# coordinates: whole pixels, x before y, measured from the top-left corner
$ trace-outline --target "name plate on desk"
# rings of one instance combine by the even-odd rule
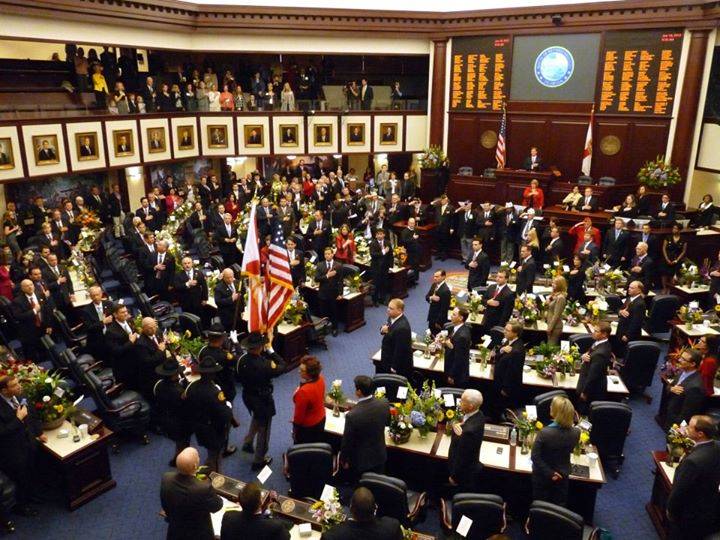
[[[102,420],[96,416],[85,410],[81,409],[77,409],[75,413],[72,414],[70,418],[74,423],[75,425],[79,425],[86,424],[88,427],[88,432],[93,433],[97,431],[102,425]]]
[[[213,489],[220,495],[234,502],[238,501],[239,494],[246,484],[246,483],[212,471],[209,476]],[[264,503],[269,493],[268,490],[261,489],[261,499]]]
[[[590,479],[590,470],[589,466],[579,464],[571,463],[571,475],[579,478]]]
[[[508,443],[510,436],[510,428],[506,426],[491,424],[486,423],[484,429],[483,440],[504,443]]]

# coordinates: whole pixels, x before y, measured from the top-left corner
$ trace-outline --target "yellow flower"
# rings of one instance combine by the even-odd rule
[[[714,309],[715,309],[716,312],[720,312],[720,304],[717,304]]]
[[[64,409],[63,405],[59,404],[59,405],[54,406],[55,409],[58,413],[62,413]]]
[[[543,429],[544,426],[542,422],[538,421],[535,424],[536,428],[539,430]]]
[[[191,330],[186,330],[184,334],[186,337],[190,338],[192,335],[193,334],[189,331]]]
[[[587,432],[583,431],[580,435],[580,442],[583,443],[587,443],[589,440],[589,435]]]
[[[523,411],[522,414],[523,417],[526,418],[528,417],[527,411]]]
[[[455,415],[455,414],[454,410],[450,409],[446,411],[446,415],[448,419],[453,419]]]

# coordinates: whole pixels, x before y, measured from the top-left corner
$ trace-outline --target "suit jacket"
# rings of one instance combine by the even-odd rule
[[[299,264],[295,266],[290,266],[293,284],[296,288],[300,286],[305,280],[306,275],[305,272],[305,264],[304,253],[300,250],[296,248],[294,251],[294,254],[292,258],[290,258],[289,262],[295,260],[299,261]],[[288,251],[288,257],[290,254]]]
[[[434,283],[425,297],[426,301],[430,304],[428,312],[427,320],[431,328],[435,325],[442,326],[447,322],[448,312],[450,306],[451,294],[448,284],[444,282],[438,287]],[[430,297],[435,295],[439,297],[439,301],[435,302],[430,302]]]
[[[156,250],[149,254],[146,260],[146,267],[144,283],[148,296],[159,294],[166,295],[173,282],[176,268],[175,259],[169,252],[165,252],[163,263],[165,270],[156,270],[155,267],[159,262],[159,254]]]
[[[555,425],[543,428],[538,434],[532,449],[532,460],[533,466],[532,471],[533,493],[536,498],[539,494],[544,498],[552,498],[551,493],[557,490],[564,490],[565,494],[559,498],[565,500],[568,487],[568,480],[571,468],[570,463],[570,455],[577,444],[580,436],[580,430],[574,427],[564,428]],[[563,480],[559,482],[553,482],[552,477],[556,471],[563,475]]]
[[[321,234],[314,234],[318,227],[317,221],[313,219],[310,223],[305,236],[312,250],[316,252],[319,258],[323,259],[323,249],[329,245],[330,239],[331,226],[329,220],[323,219],[320,225]]]
[[[197,283],[193,286],[188,286],[189,276],[185,270],[180,270],[175,272],[173,285],[183,311],[188,311],[197,315],[200,315],[199,311],[201,307],[202,302],[208,299],[208,288],[204,273],[198,270],[193,270],[193,278]]]
[[[706,401],[706,394],[701,375],[699,371],[696,371],[684,379],[679,385],[684,388],[684,392],[678,395],[670,392],[668,387],[668,399],[666,419],[667,429],[673,424],[679,424],[684,420],[688,422],[692,416],[703,412]]]
[[[42,433],[42,427],[32,408],[32,404],[28,404],[28,415],[25,422],[18,420],[16,412],[4,399],[0,397],[0,469],[13,478],[27,470],[28,460],[31,459],[32,451],[36,444],[34,439]],[[19,402],[23,398],[18,398]]]
[[[599,198],[595,195],[590,196],[589,206],[591,207],[590,211],[595,213],[598,209],[599,205]],[[586,206],[586,198],[584,194],[575,206],[576,209],[582,211],[583,206]]]
[[[229,285],[222,280],[217,282],[217,283],[213,292],[214,296],[214,300],[218,310],[218,314],[224,327],[228,330],[233,322],[236,309],[236,302],[232,300],[232,291]],[[235,292],[241,292],[239,287],[235,285]],[[240,298],[236,301],[242,301]]]
[[[585,394],[587,403],[605,399],[607,391],[607,369],[610,363],[611,357],[611,348],[608,340],[596,346],[594,344],[589,351],[590,357],[589,362],[583,362],[578,379],[577,390],[577,394]]]
[[[152,401],[153,397],[152,389],[158,378],[155,372],[155,367],[161,364],[165,358],[165,353],[159,349],[157,344],[148,336],[141,334],[135,342],[135,351],[137,366],[137,370],[138,389],[146,399]]]
[[[472,488],[478,472],[482,467],[480,460],[480,450],[483,438],[485,425],[485,418],[483,412],[479,410],[462,424],[462,433],[459,437],[452,431],[448,457],[449,475],[463,488]]]
[[[107,327],[105,334],[105,341],[107,345],[113,374],[117,382],[121,382],[130,388],[137,388],[137,364],[134,346],[130,341],[127,332],[116,321],[112,321]],[[133,331],[132,325],[132,321],[127,322]]]
[[[640,295],[633,300],[627,299],[625,308],[630,312],[628,317],[619,316],[618,321],[618,325],[616,335],[618,339],[626,336],[628,342],[641,339],[642,329],[642,325],[645,318],[646,306],[643,297]]]
[[[658,220],[666,222],[670,222],[674,221],[675,217],[675,208],[673,203],[669,202],[664,210],[662,208],[662,203],[659,204],[653,216]],[[664,217],[659,215],[661,211],[666,214]]]
[[[622,262],[621,257],[627,257],[629,240],[629,234],[626,230],[622,230],[617,238],[616,237],[615,229],[611,228],[606,232],[602,247],[602,251],[606,261],[610,266],[615,267],[620,266]]]
[[[55,301],[56,305],[64,305],[69,299],[69,295],[74,293],[74,289],[68,270],[58,265],[58,274],[56,274],[52,268],[48,266],[42,269],[42,276]],[[61,277],[65,277],[65,282],[61,284],[57,281]]]
[[[104,349],[105,345],[104,340],[104,333],[105,325],[98,315],[94,303],[91,303],[83,307],[81,311],[81,316],[83,321],[83,325],[87,335],[87,345],[92,355]],[[104,299],[101,303],[104,316],[110,315],[112,308],[112,302]]]
[[[220,540],[290,540],[289,528],[293,525],[284,520],[261,514],[248,515],[243,511],[228,511],[223,515]]]
[[[531,257],[525,262],[520,261],[520,268],[517,275],[516,295],[520,295],[524,293],[533,293],[533,287],[536,275],[536,264],[533,258]]]
[[[370,270],[374,280],[380,280],[387,279],[387,274],[393,263],[393,255],[392,248],[388,239],[386,237],[383,241],[383,248],[388,249],[384,255],[382,252],[379,241],[376,239],[371,240],[369,244],[369,252],[371,259],[371,266]]]
[[[378,540],[401,540],[403,536],[400,523],[397,519],[385,516],[383,517],[375,517],[371,520],[366,522],[360,522],[352,520],[346,520],[339,524],[334,526],[322,534],[321,540],[365,540],[369,539]]]
[[[693,448],[690,452],[680,463],[676,470],[671,491],[667,501],[667,510],[673,522],[686,534],[686,538],[703,538],[714,530],[718,513],[719,504],[718,487],[720,483],[720,444],[716,441],[709,441]]]
[[[407,264],[412,268],[417,269],[420,261],[421,247],[418,230],[416,229],[411,230],[406,227],[401,231],[399,244],[406,248],[407,256]]]
[[[512,343],[510,352],[506,353],[500,352],[496,355],[493,379],[495,387],[498,392],[504,390],[510,403],[514,403],[518,401],[522,392],[522,381],[523,369],[526,353],[524,344],[519,337]]]
[[[483,320],[483,326],[487,329],[497,326],[504,326],[511,316],[515,300],[515,294],[506,284],[495,298],[495,296],[498,286],[494,283],[485,291],[484,300],[485,310]],[[493,306],[487,305],[487,301],[493,298],[499,302],[499,306]]]
[[[361,102],[361,109],[366,110],[370,110],[374,96],[373,88],[368,84],[365,88],[365,92],[364,97],[362,92],[363,90],[361,86],[358,90],[358,94],[360,98]]]
[[[395,322],[390,325],[387,333],[383,335],[381,349],[381,356],[379,372],[390,372],[391,368],[397,373],[408,378],[412,372],[413,366],[413,358],[411,328],[407,318],[403,313]]]
[[[554,242],[550,243],[545,248],[543,261],[552,265],[557,259],[562,258],[564,251],[564,244],[559,236]]]
[[[563,327],[563,319],[562,317],[567,301],[566,295],[552,295],[548,297],[545,319],[548,329],[551,334],[554,333],[561,332]]]
[[[221,253],[233,253],[237,251],[236,242],[238,237],[236,229],[231,223],[230,234],[228,234],[225,224],[215,227],[215,239]],[[232,239],[234,242],[226,242],[227,239]]]
[[[472,238],[476,235],[478,228],[478,216],[476,210],[471,210],[468,216],[468,212],[459,212],[456,217],[457,219],[457,233],[460,238]]]
[[[533,164],[532,160],[532,156],[527,156],[523,162],[522,169],[529,171],[541,171],[545,169],[545,166],[542,159],[540,155],[538,154],[535,159],[535,163]],[[533,169],[534,164],[535,166]]]
[[[163,475],[161,483],[161,501],[162,507],[166,514],[166,520],[169,524],[167,540],[214,540],[214,534],[210,514],[220,510],[223,505],[221,497],[215,493],[209,481],[198,480],[193,476],[183,475],[177,472],[168,472]]]
[[[469,373],[470,351],[472,339],[470,327],[466,324],[463,324],[452,333],[450,340],[452,344],[452,348],[446,348],[444,356],[444,374],[448,377],[453,379],[452,386],[460,388],[465,388],[469,379]]]
[[[158,218],[156,213],[152,207],[148,206],[147,215],[144,208],[140,207],[135,211],[135,215],[140,217],[143,223],[145,223],[147,230],[151,231],[158,229]],[[149,220],[147,218],[148,215],[151,216]]]
[[[469,270],[467,289],[471,290],[478,287],[482,287],[486,285],[490,270],[490,263],[488,255],[483,251],[481,250],[476,257],[474,251],[467,260],[464,261],[464,266]],[[477,263],[477,267],[470,267],[470,263],[474,261]]]
[[[39,310],[40,322],[38,327],[36,320],[37,318],[27,297],[21,290],[12,302],[12,311],[14,316],[18,323],[20,336],[21,341],[26,341],[39,340],[47,328],[52,326],[53,316],[52,311],[53,307],[53,303],[37,291],[35,295],[40,308]]]
[[[643,283],[645,291],[649,291],[651,289],[653,270],[653,259],[647,254],[640,263],[636,255],[630,264],[631,269],[630,274],[631,278],[639,281]],[[640,270],[639,272],[632,272],[632,267],[639,266]]]
[[[385,439],[385,427],[389,418],[389,403],[383,398],[370,397],[357,403],[345,416],[345,426],[340,450],[343,460],[348,463],[355,473],[360,474],[384,465],[387,459]]]
[[[338,296],[342,295],[343,289],[343,277],[342,264],[336,261],[332,260],[331,268],[337,273],[332,277],[327,276],[329,271],[327,267],[327,261],[323,259],[317,263],[316,276],[319,283],[318,299],[325,301],[334,301]]]

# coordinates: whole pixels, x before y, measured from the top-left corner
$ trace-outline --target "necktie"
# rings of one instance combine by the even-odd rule
[[[54,268],[53,266],[53,271],[56,276],[59,276],[59,270],[57,266],[55,266]]]
[[[104,317],[103,316],[103,313],[102,304],[98,304],[97,306],[96,304],[96,309],[98,317],[101,321]]]
[[[235,288],[233,283],[229,284],[229,287],[232,294],[236,293],[235,292]]]
[[[496,289],[493,295],[493,299],[496,299],[499,294],[501,290],[501,288],[500,287],[496,287]]]
[[[11,404],[14,410],[18,409],[20,405],[16,397],[14,395],[11,400]]]
[[[71,222],[74,219],[73,214],[73,212],[71,211],[69,211],[69,215]]]
[[[328,260],[327,265],[327,270],[330,271],[332,267],[331,263]]]
[[[52,235],[53,234],[49,233],[47,235],[48,240],[51,241],[52,241],[53,237],[52,239]]]

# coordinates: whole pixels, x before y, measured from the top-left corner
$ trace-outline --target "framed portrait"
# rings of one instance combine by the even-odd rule
[[[208,144],[208,148],[228,148],[227,125],[208,125],[207,128]]]
[[[380,145],[396,145],[398,141],[397,142],[398,130],[398,123],[380,123]]]
[[[348,123],[347,128],[348,132],[347,135],[348,146],[363,146],[365,143],[365,131],[366,125],[363,123]]]
[[[264,147],[264,126],[260,125],[244,125],[243,129],[245,145],[247,147]]]
[[[178,125],[176,128],[176,133],[178,144],[178,149],[183,150],[191,150],[195,148],[195,139],[194,135],[195,125]]]
[[[12,139],[9,137],[0,138],[0,170],[9,170],[15,168],[15,162],[13,150]]]
[[[146,129],[147,137],[147,146],[149,153],[160,153],[165,151],[167,147],[166,142],[166,133],[164,127],[151,127]]]
[[[315,146],[332,146],[332,124],[314,124],[313,129],[313,133],[314,137],[313,140]]]
[[[32,141],[35,157],[35,164],[38,166],[57,164],[60,162],[58,148],[58,140],[56,134],[50,134],[46,135],[36,135],[32,136]]]
[[[279,127],[280,133],[280,147],[298,147],[298,127],[296,123],[291,125],[287,124],[284,125],[282,123]]]
[[[98,140],[97,132],[82,132],[75,135],[76,154],[78,161],[93,161],[99,159]]]
[[[113,130],[113,139],[114,155],[117,157],[132,156],[135,152],[133,145],[134,140],[132,130],[126,129],[128,130]]]

